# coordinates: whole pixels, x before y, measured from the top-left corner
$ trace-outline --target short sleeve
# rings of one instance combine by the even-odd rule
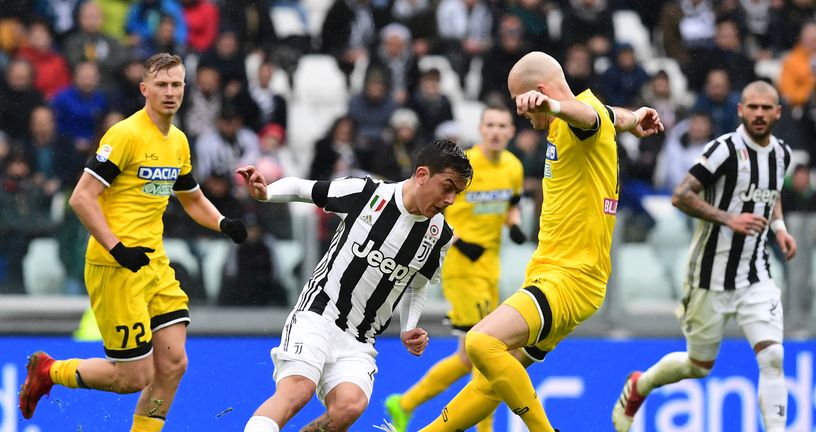
[[[700,183],[707,187],[711,185],[717,180],[719,171],[728,159],[731,153],[727,141],[718,139],[711,142],[706,145],[701,155],[689,171]]]
[[[95,177],[108,187],[119,174],[122,171],[129,165],[132,159],[133,143],[133,136],[130,130],[120,124],[117,124],[110,128],[100,140],[100,144],[94,156],[90,158],[86,165],[85,170]]]

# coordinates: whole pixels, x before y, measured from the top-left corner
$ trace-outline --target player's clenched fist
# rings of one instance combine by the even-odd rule
[[[424,330],[420,328],[414,328],[409,330],[401,332],[400,337],[408,352],[416,356],[420,356],[428,345],[429,339],[428,333]]]

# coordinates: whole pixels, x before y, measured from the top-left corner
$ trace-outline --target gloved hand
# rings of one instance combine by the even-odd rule
[[[114,258],[119,264],[135,273],[143,266],[147,265],[149,263],[149,259],[147,253],[156,251],[151,248],[138,246],[134,247],[126,247],[120,241],[109,251]]]
[[[478,260],[485,250],[484,247],[474,243],[470,243],[465,241],[461,239],[457,239],[452,245],[456,248],[472,261]]]
[[[509,234],[510,238],[514,243],[518,244],[522,244],[527,241],[527,237],[521,229],[518,224],[513,224],[510,228]]]
[[[239,219],[224,218],[220,221],[219,225],[221,232],[227,235],[236,243],[242,243],[247,237],[247,232],[243,221]]]

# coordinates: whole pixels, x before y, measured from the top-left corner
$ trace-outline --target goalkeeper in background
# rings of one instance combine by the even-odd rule
[[[513,117],[508,108],[500,106],[488,106],[482,114],[479,129],[482,141],[466,152],[473,167],[473,181],[466,192],[457,196],[455,202],[444,211],[446,219],[454,229],[454,243],[442,268],[442,291],[451,306],[448,316],[454,333],[459,339],[457,351],[436,363],[416,384],[403,394],[392,394],[386,400],[386,409],[397,432],[405,432],[412,413],[417,407],[441,393],[472,370],[472,364],[464,348],[464,337],[469,329],[499,305],[500,249],[502,226],[509,225],[511,241],[522,245],[527,239],[519,227],[520,219],[519,203],[523,180],[522,163],[506,149],[514,134]],[[481,432],[492,432],[492,416],[479,423],[477,430]]]

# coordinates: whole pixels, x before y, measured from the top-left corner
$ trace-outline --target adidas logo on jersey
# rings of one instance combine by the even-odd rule
[[[388,281],[399,281],[407,277],[410,271],[408,267],[399,264],[391,258],[385,257],[380,250],[373,249],[374,244],[373,240],[368,240],[364,247],[355,242],[352,247],[352,251],[355,256],[361,258],[365,258],[369,266],[377,268],[385,275],[389,275]]]
[[[764,203],[766,204],[774,202],[779,194],[778,191],[774,190],[761,189],[757,188],[755,184],[751,184],[749,190],[740,193],[739,197],[743,202],[747,202],[752,201],[755,203]]]

